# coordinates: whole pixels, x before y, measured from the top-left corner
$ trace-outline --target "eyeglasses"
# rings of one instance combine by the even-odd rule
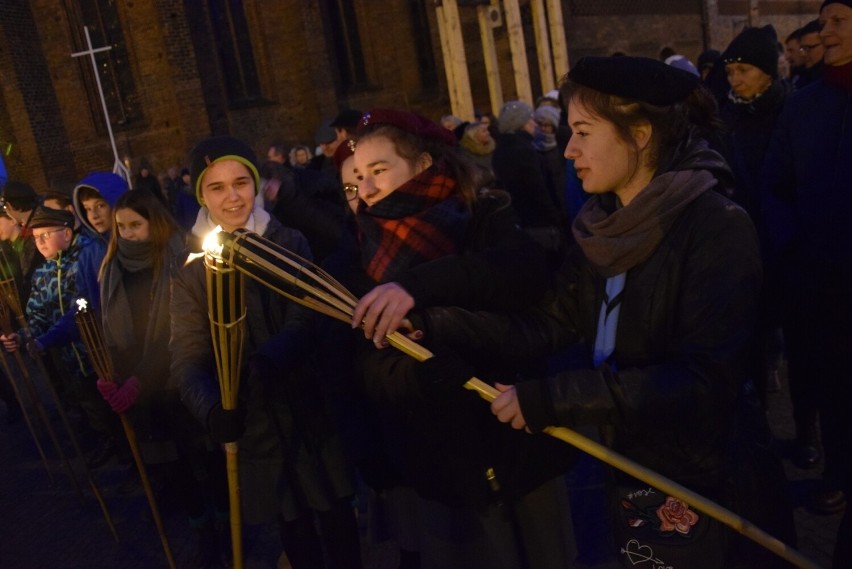
[[[44,243],[49,239],[51,235],[60,231],[63,231],[67,228],[61,228],[54,230],[45,232],[39,235],[33,235],[34,239],[39,242]]]
[[[357,199],[358,187],[356,184],[348,183],[343,183],[343,189],[346,195],[346,201],[352,201]]]
[[[808,45],[804,44],[800,46],[799,51],[804,54],[808,53],[812,50],[816,48],[821,47],[822,46],[821,42],[816,44]]]

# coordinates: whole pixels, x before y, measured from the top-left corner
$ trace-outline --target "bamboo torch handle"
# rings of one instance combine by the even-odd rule
[[[241,507],[241,497],[238,481],[238,443],[233,442],[223,444],[226,455],[226,466],[229,482],[234,481],[229,494],[229,510],[231,537],[233,552],[233,557],[234,569],[242,569],[243,565]]]

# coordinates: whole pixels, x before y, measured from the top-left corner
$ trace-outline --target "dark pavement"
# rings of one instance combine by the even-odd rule
[[[78,496],[69,476],[46,435],[40,437],[55,483],[51,483],[24,421],[7,426],[4,404],[0,403],[0,555],[0,569],[144,569],[168,567],[144,494],[140,488],[130,488],[130,493],[122,493],[122,486],[127,477],[127,467],[114,460],[92,473],[112,517],[120,542],[115,541],[93,496],[80,461],[75,458],[61,422],[56,419],[51,423],[72,461],[83,496]],[[819,476],[819,470],[800,471],[785,461],[791,497],[794,503],[800,551],[823,568],[829,568],[837,528],[842,514],[823,516],[810,513],[803,505]],[[194,534],[182,513],[176,511],[162,487],[156,469],[152,474],[158,494],[167,534],[178,567],[187,567],[194,550]],[[246,568],[274,567],[279,550],[274,528],[266,527],[252,530],[255,542],[246,545],[252,554],[245,564]],[[785,384],[782,380],[782,391],[770,395],[770,420],[782,454],[790,446],[784,442],[794,436]],[[364,556],[366,569],[393,569],[398,557],[391,545],[375,546],[364,540]],[[605,528],[595,537],[585,536],[586,563],[579,563],[577,567],[600,569],[612,567],[612,562],[601,555],[589,555],[594,540],[605,541]],[[577,477],[568,479],[571,493],[601,488],[583,489]],[[277,566],[290,567],[283,558]],[[575,507],[574,518],[583,513]]]

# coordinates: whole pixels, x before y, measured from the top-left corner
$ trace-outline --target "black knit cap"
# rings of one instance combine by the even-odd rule
[[[617,57],[605,57],[585,56],[569,72],[568,79],[575,83],[607,94],[660,106],[671,105],[683,100],[701,84],[698,76],[650,58],[625,56]]]
[[[3,187],[3,197],[7,199],[21,199],[32,198],[36,196],[36,193],[32,186],[25,182],[17,181],[10,181]]]
[[[66,210],[59,210],[50,208],[43,206],[38,206],[33,214],[28,226],[30,228],[55,227],[62,227],[73,228],[75,219],[73,214]]]
[[[852,0],[825,0],[821,6],[819,12],[821,13],[826,6],[830,4],[835,4],[835,3],[844,5],[848,7],[852,8]]]
[[[256,157],[252,149],[245,143],[231,136],[217,136],[203,140],[191,151],[189,159],[190,167],[191,184],[199,203],[203,205],[200,183],[205,172],[210,165],[223,160],[235,160],[245,165],[252,174],[255,185],[255,195],[260,189],[260,177],[256,165]]]
[[[754,66],[773,78],[777,78],[778,59],[779,55],[777,47],[777,36],[773,26],[769,25],[759,28],[754,27],[746,29],[733,39],[721,57],[723,64],[744,63]]]

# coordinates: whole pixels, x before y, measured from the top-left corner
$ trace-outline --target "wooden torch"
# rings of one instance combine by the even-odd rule
[[[219,382],[222,409],[233,410],[237,408],[240,373],[245,332],[245,317],[244,276],[222,258],[220,245],[214,232],[204,241],[204,262],[208,303],[208,313],[215,360]],[[238,463],[238,442],[224,443],[229,491],[229,509],[234,569],[243,569],[242,551],[241,514]]]

